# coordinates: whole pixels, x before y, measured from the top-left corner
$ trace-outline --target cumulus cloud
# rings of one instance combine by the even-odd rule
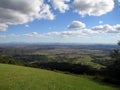
[[[44,0],[0,0],[0,30],[4,30],[5,31],[7,29],[8,25],[12,25],[23,24],[30,22],[36,19],[48,19],[52,20],[54,19],[54,15],[53,14],[50,10],[50,9],[49,5],[44,3]]]
[[[54,8],[54,9],[58,9],[61,13],[65,13],[66,10],[69,10],[69,5],[65,3],[70,2],[70,0],[49,0],[51,1]]]
[[[120,33],[120,24],[112,25],[107,24],[95,26],[91,27],[90,29],[86,27],[86,24],[80,21],[72,21],[72,22],[69,26],[68,24],[68,29],[71,29],[69,30],[68,30],[60,32],[51,32],[47,34],[52,35],[81,35],[96,34],[111,33],[118,34]]]
[[[90,34],[98,34],[102,33],[98,31],[94,31],[90,29],[81,29],[79,30],[69,30],[68,32],[68,30],[60,32],[50,32],[46,34],[49,35],[55,35],[68,36],[74,35],[75,36],[77,35],[80,36],[78,35],[83,36]]]
[[[116,33],[120,33],[120,24],[115,25],[113,26],[114,30],[111,32]]]
[[[100,33],[105,33],[111,31],[115,30],[114,29],[113,26],[107,24],[105,25],[101,25],[92,27],[92,29],[90,30],[97,31]]]
[[[76,12],[83,16],[85,15],[94,16],[100,16],[109,12],[113,10],[114,6],[114,0],[74,0],[73,4],[73,8],[74,8]]]
[[[108,33],[119,34],[120,32],[120,24],[114,25],[104,24],[106,25],[102,25],[94,26],[90,29],[83,27],[85,28],[80,28],[76,30],[74,30],[74,27],[72,30],[68,30],[60,32],[50,32],[46,34],[48,35],[62,35],[63,37],[63,35],[67,36],[74,35],[81,35],[79,36],[83,35],[82,36],[90,34],[101,34]]]
[[[72,29],[63,31],[60,32],[59,30],[59,32],[57,31],[50,32],[41,34],[37,32],[33,32],[25,34],[20,35],[12,34],[7,36],[3,35],[0,35],[0,39],[11,37],[15,37],[13,38],[20,37],[24,37],[24,36],[28,37],[41,38],[45,38],[50,39],[52,37],[56,36],[60,36],[65,38],[66,37],[76,37],[77,36],[82,37],[86,37],[87,35],[91,35],[96,36],[100,34],[106,34],[106,32],[108,36],[108,33],[118,35],[119,38],[120,34],[120,24],[113,25],[105,24],[106,25],[102,25],[94,26],[89,29],[85,27],[86,28],[81,28],[76,30]]]
[[[6,31],[9,25],[27,24],[27,23],[32,21],[36,19],[46,19],[53,20],[55,17],[51,10],[50,4],[47,4],[45,0],[0,0],[0,31]],[[72,2],[72,6],[76,12],[83,16],[88,14],[89,15],[95,16],[99,16],[107,13],[111,11],[114,7],[114,0],[81,0],[75,0]],[[50,3],[52,3],[53,8],[58,10],[62,13],[65,13],[66,10],[69,10],[70,6],[71,0],[49,0]],[[70,28],[74,29],[77,28],[85,28],[85,24],[79,21],[74,21],[67,27]],[[120,0],[118,0],[119,1],[120,3]]]
[[[6,31],[6,30],[8,27],[8,25],[0,23],[0,31]]]
[[[60,32],[50,32],[45,35],[60,35]]]
[[[68,24],[68,28],[73,29],[82,29],[86,27],[86,26],[83,22],[79,21],[73,21],[69,26]]]
[[[63,36],[74,35],[84,35],[81,30],[76,30],[78,31],[70,30],[72,31],[68,31],[56,32],[50,32],[46,34],[49,35],[59,35]]]
[[[37,32],[30,32],[32,33],[23,34],[20,36],[24,36],[37,38],[45,38],[49,35],[43,34],[41,34]]]
[[[92,29],[90,30],[97,31],[100,33],[120,33],[120,24],[112,25],[114,26],[106,24],[105,25],[101,25],[92,27]]]
[[[30,32],[32,33],[24,34],[26,36],[35,36],[39,34],[36,32]]]
[[[42,5],[41,9],[43,10],[39,11],[39,13],[38,18],[41,19],[41,18],[44,19],[48,19],[53,20],[55,16],[54,15],[52,12],[51,14],[50,7],[48,4],[43,4],[45,5]]]

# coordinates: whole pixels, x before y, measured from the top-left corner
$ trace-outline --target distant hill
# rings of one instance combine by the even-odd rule
[[[77,76],[65,74],[54,72],[46,70],[32,68],[20,66],[10,65],[4,64],[0,64],[0,90],[117,90],[116,88],[109,86],[97,83],[89,79],[84,77],[85,76]]]

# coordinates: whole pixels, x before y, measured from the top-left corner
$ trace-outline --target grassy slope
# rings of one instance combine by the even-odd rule
[[[103,85],[101,85],[86,78],[73,76],[72,75],[68,75],[60,73],[58,73],[50,71],[39,69],[30,68],[26,67],[10,65],[0,64],[0,90],[117,90],[114,88],[109,86]]]

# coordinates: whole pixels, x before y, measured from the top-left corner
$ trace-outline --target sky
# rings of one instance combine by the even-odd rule
[[[116,44],[120,38],[120,0],[0,0],[0,43],[71,43],[90,44]]]

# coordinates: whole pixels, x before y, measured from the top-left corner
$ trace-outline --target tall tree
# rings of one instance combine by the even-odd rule
[[[108,77],[116,83],[120,84],[120,47],[118,48],[113,50],[113,52],[111,54],[111,58],[113,61],[113,63],[107,67],[107,73]],[[118,43],[119,47],[120,45],[120,40]]]

